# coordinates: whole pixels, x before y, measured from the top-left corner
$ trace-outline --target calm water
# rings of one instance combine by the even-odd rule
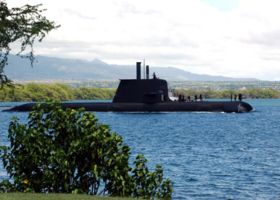
[[[210,113],[96,113],[101,122],[109,124],[113,130],[117,132],[124,137],[125,142],[132,147],[133,156],[141,152],[148,158],[151,169],[156,164],[160,164],[164,167],[165,175],[173,180],[174,184],[174,199],[280,199],[280,100],[252,100],[247,102],[252,104],[256,110],[250,113],[240,114]],[[27,113],[12,113],[0,112],[1,144],[7,144],[7,128],[11,117],[15,115],[25,122]],[[5,106],[14,105],[13,103],[1,103],[0,106]],[[3,169],[0,169],[0,176],[5,176]]]

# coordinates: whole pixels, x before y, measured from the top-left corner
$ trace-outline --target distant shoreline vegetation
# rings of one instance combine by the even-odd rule
[[[15,88],[7,87],[4,86],[0,91],[0,101],[42,101],[48,99],[64,101],[67,100],[108,100],[112,99],[115,93],[115,89],[107,88],[101,88],[81,87],[75,88],[65,84],[56,83],[52,84],[48,84],[28,83],[29,84],[17,85],[16,84]]]
[[[16,84],[15,88],[6,87],[4,86],[0,91],[0,101],[42,101],[47,99],[60,100],[64,101],[65,100],[109,100],[113,99],[116,89],[114,88],[108,88],[80,87],[72,87],[66,84],[57,83],[49,84],[31,83],[27,83],[29,84],[17,85]],[[266,88],[252,88],[250,89],[231,90],[229,89],[220,90],[206,89],[174,89],[174,94],[180,94],[186,96],[192,96],[202,94],[203,98],[214,99],[214,98],[221,99],[229,99],[232,94],[236,94],[241,93],[246,98],[254,98],[252,99],[261,98],[280,98],[280,91],[276,89]]]
[[[179,94],[186,96],[192,96],[199,95],[201,94],[204,98],[209,99],[230,99],[231,95],[235,95],[242,94],[244,98],[255,99],[269,99],[280,98],[280,90],[273,89],[269,88],[253,88],[251,89],[244,89],[232,90],[228,89],[220,90],[204,89],[206,90],[200,89],[196,90],[192,89],[175,89],[174,93],[178,95]]]

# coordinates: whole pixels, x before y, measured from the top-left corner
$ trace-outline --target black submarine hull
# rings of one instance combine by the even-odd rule
[[[241,101],[215,101],[181,102],[174,102],[165,102],[149,104],[145,103],[121,103],[99,102],[79,102],[71,103],[69,102],[61,103],[62,108],[69,108],[76,109],[83,108],[87,111],[104,112],[222,112],[231,113],[233,112],[238,113],[249,112],[253,109],[251,105],[245,102]],[[21,105],[17,106],[5,111],[27,112],[32,110],[35,103],[28,103]]]
[[[157,78],[154,72],[152,80],[149,77],[149,66],[146,66],[146,77],[141,80],[141,62],[136,62],[136,79],[121,79],[115,95],[112,102],[65,102],[61,103],[62,108],[69,108],[76,109],[83,108],[87,111],[104,112],[225,112],[229,113],[236,112],[234,113],[250,112],[253,108],[248,103],[241,101],[243,96],[239,93],[239,101],[236,101],[237,95],[234,96],[235,101],[203,101],[201,94],[198,102],[195,94],[195,101],[190,101],[191,97],[188,97],[189,101],[186,101],[184,96],[178,95],[178,101],[172,101],[169,96],[167,80]],[[18,112],[31,111],[36,103],[29,103],[17,106],[5,111],[14,111]]]

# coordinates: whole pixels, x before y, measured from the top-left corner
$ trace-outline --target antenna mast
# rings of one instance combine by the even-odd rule
[[[145,59],[143,59],[143,79],[147,79],[145,77],[146,72],[145,67],[146,67],[145,63]]]

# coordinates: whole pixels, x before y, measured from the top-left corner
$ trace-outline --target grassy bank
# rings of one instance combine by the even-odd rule
[[[75,194],[43,194],[23,193],[0,193],[0,199],[3,200],[130,200],[133,198],[119,198],[103,197],[99,197],[87,195]]]

